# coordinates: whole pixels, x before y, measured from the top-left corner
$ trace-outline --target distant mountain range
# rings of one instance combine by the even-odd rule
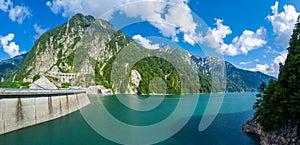
[[[23,62],[27,55],[28,54],[24,54],[20,55],[10,59],[0,61],[0,79],[6,80],[10,78],[12,74],[20,68]]]
[[[236,67],[230,63],[226,61],[225,62],[226,69],[227,87],[227,91],[232,92],[249,91],[253,91],[257,90],[258,86],[263,82],[268,83],[272,78],[272,80],[276,80],[276,78],[265,74],[260,72],[254,72],[246,70],[240,69]],[[206,64],[211,63],[216,63],[221,61],[216,58],[210,57],[206,58],[202,58],[204,59],[198,57],[192,56],[193,60],[195,60],[199,66],[205,67]]]
[[[168,89],[167,93],[179,93],[177,89],[180,84],[179,78],[180,74],[167,62],[160,59],[154,58],[145,59],[140,63],[133,66],[131,70],[127,70],[126,64],[120,67],[118,71],[126,71],[131,77],[129,84],[124,90],[119,90],[113,87],[118,86],[121,82],[113,82],[110,77],[113,64],[122,49],[128,46],[132,47],[132,54],[128,54],[128,58],[133,58],[139,54],[166,53],[178,56],[182,61],[191,65],[194,70],[198,72],[201,84],[199,87],[199,92],[204,93],[212,91],[210,68],[207,66],[218,65],[223,65],[226,69],[225,75],[226,79],[226,91],[232,92],[255,91],[259,86],[262,81],[268,83],[270,79],[277,79],[260,72],[253,72],[237,68],[228,62],[225,62],[217,58],[212,57],[202,58],[191,54],[183,49],[166,46],[157,50],[151,50],[144,48],[136,43],[129,37],[125,35],[122,31],[117,31],[111,24],[106,21],[89,16],[85,16],[81,14],[76,14],[66,23],[45,33],[37,40],[21,66],[20,65],[26,55],[23,55],[18,58],[0,62],[0,67],[5,66],[12,69],[1,69],[0,75],[5,73],[4,77],[8,78],[15,70],[19,70],[11,77],[16,82],[21,82],[33,80],[33,77],[39,74],[43,74],[49,77],[59,88],[64,82],[73,85],[86,87],[90,85],[102,85],[112,89],[118,93],[149,93],[149,81],[155,77],[160,77],[166,82]],[[52,68],[57,68],[60,73],[68,74],[71,73],[80,74],[80,77],[74,78],[67,80],[51,75]],[[133,82],[132,78],[137,78],[137,82]],[[19,60],[17,64],[15,61],[13,66],[13,60]],[[148,69],[152,71],[141,72]]]
[[[208,69],[211,68],[216,65],[224,65],[225,69],[226,85],[226,90],[229,92],[239,92],[256,91],[262,82],[268,83],[271,79],[276,81],[276,78],[265,74],[260,72],[254,72],[247,70],[240,69],[236,67],[230,63],[226,61],[225,62],[222,60],[218,58],[209,56],[210,57],[202,58],[200,57],[192,54],[184,50],[165,47],[166,48],[161,48],[160,51],[162,51],[172,53],[176,55],[180,54],[181,57],[187,61],[191,61],[196,63],[199,72],[200,78],[207,75]],[[192,60],[187,60],[190,59]]]

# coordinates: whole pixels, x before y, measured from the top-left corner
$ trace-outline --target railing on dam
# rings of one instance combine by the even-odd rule
[[[44,95],[54,95],[71,94],[82,94],[87,92],[85,90],[73,89],[1,89],[0,87],[0,97],[9,96],[26,96],[31,95],[29,96]]]

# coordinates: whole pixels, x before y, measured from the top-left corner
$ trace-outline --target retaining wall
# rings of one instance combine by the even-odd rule
[[[80,109],[89,104],[90,102],[87,95],[84,93],[78,93],[76,94],[60,94],[56,95],[52,94],[44,95],[22,96],[18,95],[14,96],[0,96],[0,135],[9,132],[26,127],[34,125],[51,120],[58,118],[71,113]]]

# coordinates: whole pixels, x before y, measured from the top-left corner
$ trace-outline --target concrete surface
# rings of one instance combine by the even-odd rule
[[[30,126],[58,118],[71,113],[80,109],[89,104],[90,102],[87,95],[83,92],[79,93],[59,94],[56,95],[52,94],[42,94],[40,93],[30,96],[27,95],[22,97],[20,93],[18,96],[11,96],[0,95],[0,135],[6,133],[19,129]]]

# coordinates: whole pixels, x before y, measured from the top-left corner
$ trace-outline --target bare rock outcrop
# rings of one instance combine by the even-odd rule
[[[252,119],[248,121],[242,126],[242,131],[246,133],[256,134],[260,136],[260,144],[263,145],[300,145],[300,140],[298,137],[297,126],[292,124],[293,123],[288,123],[288,124],[276,130],[270,130],[268,131],[264,130],[262,126],[258,123],[257,123],[256,119]]]

